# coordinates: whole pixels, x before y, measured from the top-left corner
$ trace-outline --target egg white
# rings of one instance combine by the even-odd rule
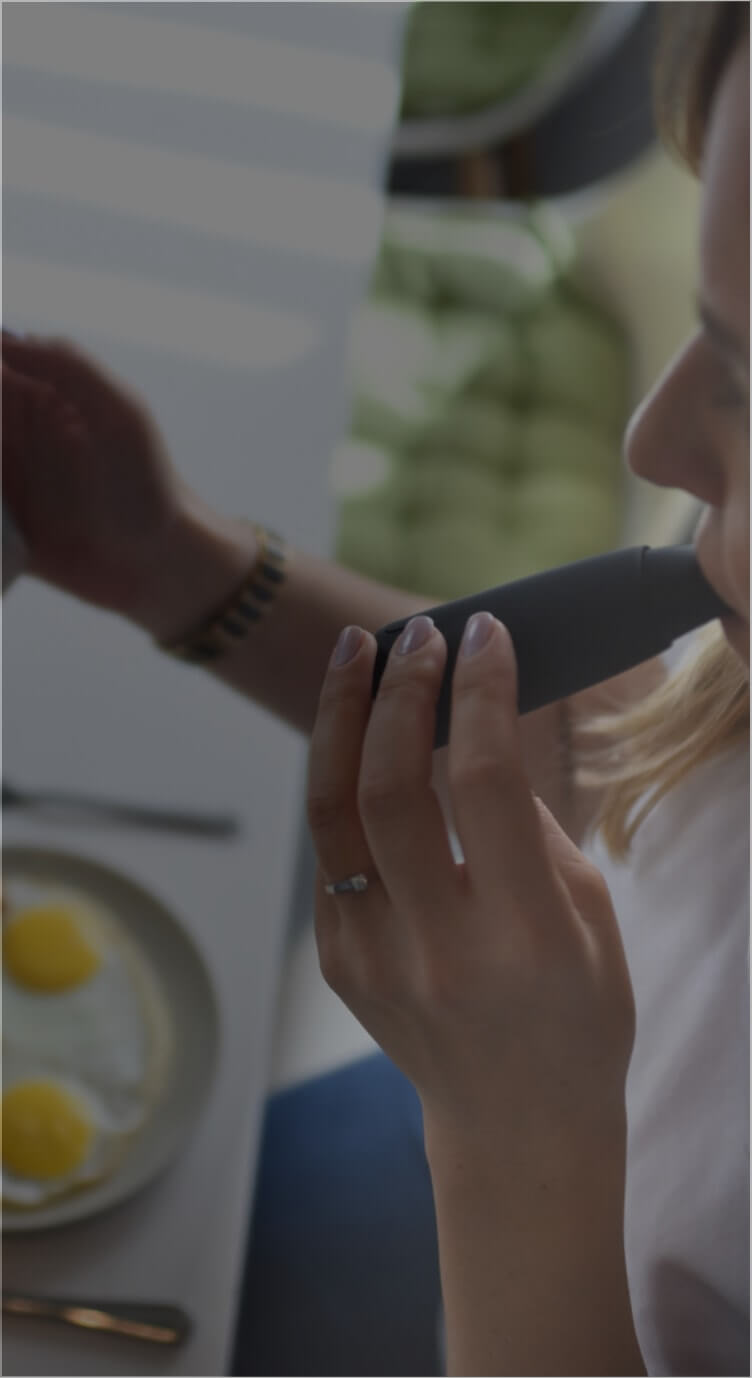
[[[102,963],[86,981],[61,991],[36,991],[15,981],[4,966],[2,977],[3,1019],[3,1082],[5,1090],[17,1081],[39,1076],[74,1088],[86,1103],[97,1134],[86,1162],[64,1182],[32,1183],[3,1171],[3,1199],[11,1204],[34,1205],[113,1170],[134,1133],[146,1122],[164,1084],[172,1050],[172,1026],[166,1000],[146,958],[112,913],[72,888],[44,886],[31,879],[17,877],[5,883],[5,924],[30,906],[58,904],[80,916],[88,938],[96,946]]]
[[[111,1119],[106,1107],[88,1087],[74,1079],[53,1075],[48,1068],[23,1062],[19,1064],[15,1058],[4,1053],[3,1064],[3,1091],[7,1092],[19,1081],[44,1080],[70,1093],[80,1102],[86,1120],[92,1131],[92,1138],[85,1157],[71,1172],[52,1178],[43,1178],[14,1174],[4,1163],[0,1168],[3,1204],[19,1207],[34,1207],[69,1191],[98,1180],[114,1171],[127,1147],[128,1138]]]

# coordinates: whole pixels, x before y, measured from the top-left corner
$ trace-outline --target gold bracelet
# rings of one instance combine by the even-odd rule
[[[242,582],[222,605],[179,641],[172,643],[160,643],[160,648],[168,654],[188,662],[202,664],[216,660],[235,648],[245,637],[252,626],[262,619],[279,590],[286,576],[287,550],[284,541],[278,534],[263,526],[251,522],[258,544],[258,553],[251,569]]]

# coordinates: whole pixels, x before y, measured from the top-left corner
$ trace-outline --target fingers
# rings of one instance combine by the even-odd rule
[[[375,650],[375,640],[356,626],[345,629],[335,648],[321,692],[318,712],[311,740],[308,768],[307,807],[308,819],[324,881],[335,882],[350,874],[364,872],[373,883],[373,862],[357,806],[357,787],[363,741],[370,708],[370,688]],[[351,656],[347,661],[337,662],[346,651]],[[357,896],[357,903],[362,906],[363,896]]]
[[[37,378],[18,371],[4,358],[2,364],[2,428],[4,445],[16,446],[27,452],[33,441],[46,438],[45,428],[54,422],[68,424],[80,418],[77,409],[50,384]]]
[[[58,396],[53,387],[39,380],[27,376],[10,364],[3,350],[2,374],[3,417],[8,409],[8,423],[11,417],[15,423],[32,416],[32,408],[41,402],[52,403]]]
[[[328,984],[347,1002],[347,989],[359,960],[359,937],[364,931],[357,920],[372,917],[374,903],[383,903],[384,895],[376,877],[365,834],[357,810],[357,783],[362,745],[369,709],[374,643],[360,628],[345,627],[334,650],[322,689],[309,752],[307,802],[308,820],[319,864],[316,877],[315,929],[321,972]],[[360,872],[368,876],[369,890],[364,894],[328,895],[323,886]]]
[[[83,434],[81,417],[76,408],[67,402],[49,385],[17,372],[4,359],[2,366],[2,447],[3,459],[2,482],[3,498],[19,526],[29,549],[29,568],[38,573],[38,532],[40,512],[54,506],[59,492],[59,484],[65,482],[62,470],[71,445],[77,445]],[[40,503],[40,466],[44,476],[42,485],[43,499]]]
[[[86,367],[88,362],[72,342],[58,338],[10,335],[4,330],[2,336],[3,360],[18,372],[64,391],[68,391],[78,382],[80,387],[80,374]]]
[[[30,453],[42,430],[52,419],[64,414],[65,410],[63,401],[55,389],[47,384],[25,376],[9,366],[4,358],[2,365],[2,431],[4,459],[29,458]]]
[[[453,683],[448,772],[454,818],[472,888],[483,896],[498,895],[500,907],[508,914],[515,908],[544,916],[559,907],[551,903],[558,890],[539,818],[524,768],[518,729],[516,660],[511,639],[506,629],[489,613],[480,613],[468,623],[455,667]]]
[[[370,867],[396,908],[412,917],[437,916],[451,886],[456,884],[456,871],[439,802],[431,784],[436,702],[446,657],[446,645],[428,618],[412,619],[410,636],[392,651],[376,700],[371,704],[371,686],[376,642],[366,632],[354,658],[343,665],[332,664],[323,688],[311,750],[308,799],[309,820],[323,870],[332,879]],[[430,635],[416,644],[416,626]]]
[[[456,901],[477,897],[494,923],[497,909],[510,919],[516,912],[528,926],[561,928],[568,882],[596,908],[602,908],[601,888],[584,859],[550,816],[538,808],[524,770],[518,725],[516,663],[509,633],[493,618],[485,614],[473,622],[476,635],[485,622],[488,636],[484,644],[466,638],[455,668],[448,759],[449,788],[455,825],[466,862],[462,871],[455,865],[440,804],[431,784],[436,702],[445,665],[446,643],[428,618],[414,618],[391,654],[372,708],[370,695],[375,648],[374,638],[353,628],[350,634],[355,653],[349,661],[332,664],[324,685],[312,743],[309,776],[309,819],[324,875],[332,881],[361,870],[381,884],[395,911],[408,915],[413,925],[438,924],[442,914],[457,912]],[[345,903],[364,911],[367,898],[346,897]]]
[[[421,616],[410,620],[389,656],[366,730],[358,791],[359,807],[376,867],[393,902],[419,921],[437,922],[448,896],[456,891],[458,877],[440,804],[432,785],[432,759],[437,700],[446,660],[446,643],[429,618]]]
[[[54,388],[67,399],[86,409],[96,408],[115,399],[137,405],[137,399],[117,380],[76,344],[66,338],[10,335],[2,331],[2,350],[4,360],[16,371]]]
[[[592,918],[602,925],[604,915],[613,913],[610,895],[606,882],[597,867],[586,858],[560,825],[543,801],[537,797],[533,797],[546,847],[554,867],[583,919],[588,920]]]

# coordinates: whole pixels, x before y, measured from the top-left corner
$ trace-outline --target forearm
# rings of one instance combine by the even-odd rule
[[[209,668],[215,676],[307,734],[312,728],[326,666],[340,630],[350,622],[374,631],[385,623],[437,602],[380,584],[332,562],[293,549],[290,554],[287,573],[268,615],[255,624],[241,645]],[[190,497],[150,581],[149,593],[140,606],[125,610],[127,615],[160,641],[179,639],[222,604],[247,575],[255,556],[255,537],[248,523],[221,518]]]
[[[628,1291],[623,1246],[623,1174],[618,1160],[611,1168],[601,1162],[576,1164],[570,1171],[557,1158],[535,1170],[532,1144],[522,1145],[517,1155],[502,1143],[489,1168],[483,1153],[429,1149],[436,1206],[446,1327],[448,1373],[459,1375],[640,1375],[646,1372],[635,1334]]]
[[[268,616],[255,625],[237,649],[208,667],[213,675],[308,735],[313,728],[325,668],[340,630],[350,622],[374,631],[386,623],[435,604],[440,600],[382,585],[340,565],[292,550],[288,572]],[[247,575],[255,557],[255,538],[250,524],[218,516],[190,492],[185,493],[173,531],[165,537],[159,558],[132,604],[120,610],[159,641],[178,640],[218,608]],[[552,705],[527,715],[521,722],[522,742],[530,783],[566,827],[570,827],[560,745],[560,706]],[[436,783],[447,810],[446,751],[437,754]]]

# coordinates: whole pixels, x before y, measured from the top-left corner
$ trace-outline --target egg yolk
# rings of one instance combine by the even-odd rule
[[[94,1133],[82,1102],[70,1092],[54,1083],[40,1079],[18,1083],[3,1093],[2,1100],[2,1166],[18,1176],[46,1180],[63,1177],[80,1165],[86,1157]]]
[[[18,983],[39,991],[54,992],[78,985],[88,980],[101,965],[100,955],[87,939],[78,916],[66,907],[49,905],[27,909],[18,915],[5,929],[3,937],[3,958],[11,975]]]

